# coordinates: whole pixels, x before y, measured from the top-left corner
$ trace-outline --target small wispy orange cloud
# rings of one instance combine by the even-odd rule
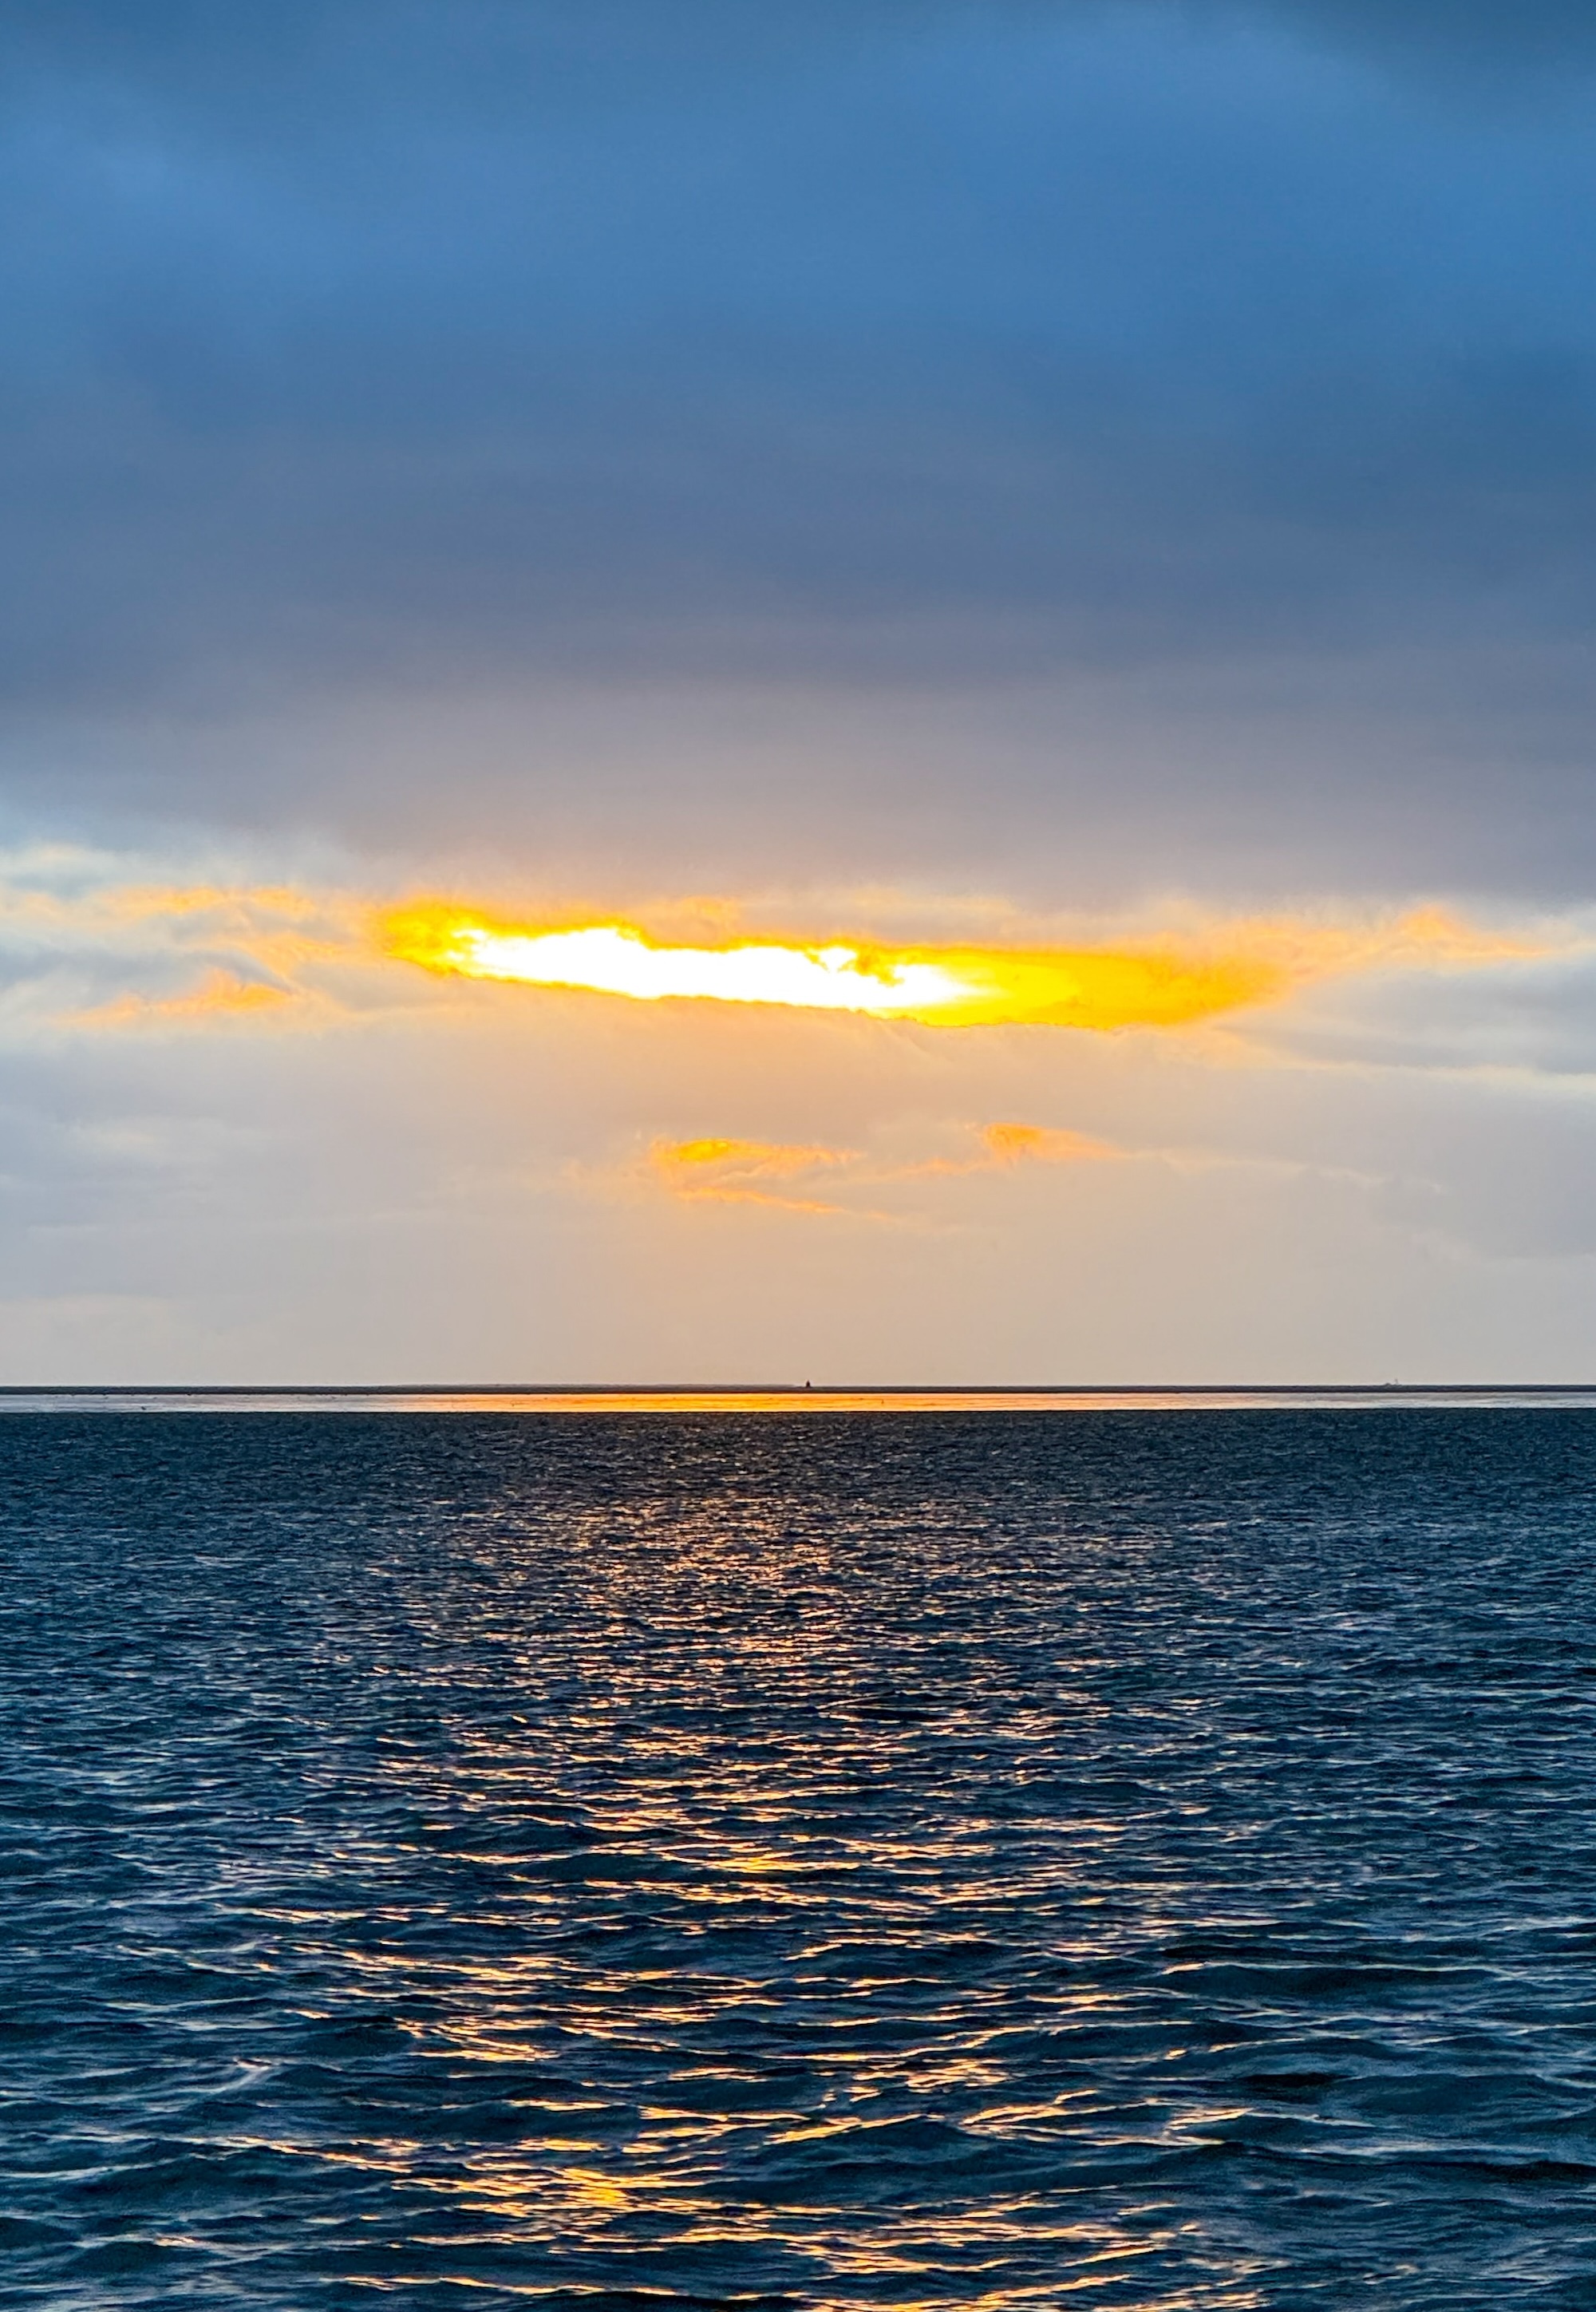
[[[1120,1152],[1109,1144],[1074,1131],[1013,1123],[1001,1123],[986,1126],[980,1136],[994,1160],[1005,1165],[1031,1160],[1049,1163],[1104,1160]]]
[[[287,886],[129,885],[112,888],[102,896],[108,912],[129,920],[204,915],[229,920],[241,928],[255,928],[264,921],[303,924],[327,915],[328,901]]]
[[[279,1027],[322,1024],[340,1006],[328,981],[328,968],[370,975],[373,962],[366,930],[367,905],[336,892],[300,891],[290,887],[113,881],[87,875],[62,889],[9,880],[0,872],[0,936],[39,959],[39,982],[53,1026],[94,1033],[157,1025],[224,1025],[250,1018]],[[86,1002],[83,984],[103,985],[121,984],[109,1001]],[[58,1009],[48,999],[76,978],[76,1003]],[[180,993],[165,992],[185,976],[190,984]]]
[[[969,1170],[1015,1166],[1024,1163],[1054,1164],[1112,1160],[1123,1152],[1110,1144],[1071,1130],[1018,1123],[996,1123],[984,1127],[979,1134],[982,1153],[968,1160],[948,1160],[951,1169]]]
[[[711,1137],[681,1142],[656,1141],[648,1153],[655,1175],[679,1196],[715,1202],[754,1203],[812,1213],[844,1210],[833,1202],[784,1193],[769,1185],[856,1163],[856,1152],[816,1145],[791,1145],[741,1139]]]
[[[1058,1164],[1117,1159],[1125,1152],[1111,1144],[1070,1130],[1017,1123],[996,1123],[979,1129],[976,1152],[963,1156],[934,1156],[899,1167],[882,1177],[903,1178],[964,1175],[1032,1163]]]
[[[0,925],[13,926],[48,941],[95,944],[116,941],[138,929],[170,932],[169,944],[228,943],[253,954],[268,950],[296,959],[359,952],[364,945],[364,906],[337,893],[311,894],[285,886],[166,885],[100,883],[72,891],[0,886]]]
[[[1112,1145],[1073,1131],[1019,1123],[995,1123],[978,1130],[975,1151],[965,1156],[935,1156],[907,1162],[874,1162],[858,1150],[711,1137],[680,1142],[656,1141],[648,1152],[653,1175],[678,1196],[706,1201],[765,1204],[810,1213],[857,1213],[861,1208],[837,1197],[797,1194],[784,1184],[829,1178],[839,1191],[1013,1169],[1022,1164],[1058,1164],[1111,1160],[1123,1154]]]
[[[220,1019],[272,1012],[295,1000],[292,990],[269,983],[248,980],[232,972],[218,969],[208,974],[197,988],[181,994],[159,999],[128,992],[103,1004],[72,1015],[72,1025],[110,1030],[162,1025],[210,1024]]]

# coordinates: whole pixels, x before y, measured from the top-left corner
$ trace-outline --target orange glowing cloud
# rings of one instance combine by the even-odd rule
[[[680,1142],[657,1141],[648,1152],[654,1174],[679,1196],[712,1201],[763,1204],[804,1212],[833,1212],[843,1208],[821,1199],[785,1193],[770,1185],[855,1163],[857,1152],[819,1145],[791,1145],[741,1139],[713,1137]]]
[[[1101,1160],[1119,1153],[1109,1144],[1073,1131],[1014,1123],[1001,1123],[986,1126],[980,1136],[991,1160],[1008,1166],[1025,1161],[1049,1163]]]
[[[1380,967],[1452,966],[1513,959],[1546,950],[1476,933],[1437,910],[1417,912],[1371,931],[1278,922],[1234,924],[1206,940],[1052,950],[961,946],[887,947],[849,941],[742,941],[704,946],[667,943],[622,922],[548,929],[501,922],[446,902],[426,900],[385,916],[378,936],[386,954],[443,976],[595,992],[647,1002],[686,999],[844,1012],[936,1026],[1039,1024],[1105,1031],[1131,1027],[1179,1028],[1279,998],[1296,985],[1327,975]]]
[[[0,864],[0,934],[38,959],[36,982],[55,1026],[94,1033],[160,1025],[229,1026],[250,1018],[276,1028],[321,1025],[342,1007],[327,980],[330,969],[348,982],[373,969],[365,905],[339,893],[302,893],[289,888],[84,881],[66,890],[8,881]],[[82,982],[103,987],[113,972],[123,984],[110,999],[86,1003]],[[66,983],[77,1000],[62,1010],[50,1002]],[[189,983],[180,994],[165,993],[178,977]]]
[[[1123,1152],[1074,1131],[1017,1123],[998,1123],[980,1129],[976,1152],[967,1156],[938,1156],[906,1162],[873,1162],[857,1151],[820,1145],[773,1143],[753,1140],[710,1137],[680,1142],[655,1141],[648,1154],[653,1174],[676,1195],[695,1200],[763,1204],[809,1213],[849,1213],[860,1217],[888,1218],[890,1214],[864,1213],[859,1205],[799,1192],[802,1185],[826,1174],[839,1190],[1012,1169],[1024,1163],[1058,1164],[1115,1159]]]
[[[820,1145],[790,1145],[747,1140],[711,1137],[679,1143],[656,1143],[655,1159],[677,1171],[689,1174],[732,1169],[753,1169],[767,1175],[784,1175],[849,1161],[855,1152]]]
[[[355,902],[340,894],[312,895],[285,887],[230,887],[209,885],[101,884],[66,893],[45,889],[8,887],[0,879],[0,924],[50,943],[126,944],[128,936],[148,931],[171,948],[225,941],[254,956],[267,950],[293,961],[357,953],[362,911]]]
[[[1103,1029],[1135,1024],[1174,1025],[1265,999],[1285,984],[1271,960],[1239,955],[1187,959],[1172,953],[1082,950],[1054,953],[966,948],[886,949],[842,941],[807,943],[744,941],[706,947],[659,943],[631,925],[613,924],[548,931],[495,923],[443,904],[425,904],[391,915],[382,927],[386,952],[441,975],[547,987],[579,988],[645,1001],[690,999],[846,1012],[942,1025],[1043,1022]]]
[[[228,921],[241,928],[251,928],[264,922],[311,923],[327,912],[327,902],[285,886],[130,885],[115,888],[103,896],[107,912],[130,921],[205,916]]]
[[[232,972],[220,969],[210,972],[197,987],[183,994],[156,999],[130,992],[98,1007],[75,1014],[74,1025],[106,1029],[161,1024],[208,1024],[226,1016],[258,1015],[294,1001],[292,991],[269,983],[245,979]]]
[[[732,903],[697,903],[696,920],[718,927],[671,939],[619,919],[531,923],[497,917],[466,903],[425,898],[386,907],[348,891],[214,882],[86,881],[66,890],[8,880],[0,868],[0,927],[48,959],[95,958],[95,978],[114,960],[136,990],[96,1009],[56,1016],[92,1029],[162,1020],[227,1020],[248,1012],[307,1027],[409,1004],[421,990],[403,985],[414,966],[446,982],[582,990],[647,1004],[698,1003],[828,1012],[940,1028],[1030,1024],[1096,1031],[1192,1029],[1281,999],[1314,982],[1368,971],[1452,970],[1511,964],[1590,945],[1588,934],[1517,939],[1483,932],[1434,907],[1370,923],[1289,917],[1196,923],[1088,943],[903,944],[843,935],[733,935]],[[178,963],[205,976],[192,994],[163,996]]]

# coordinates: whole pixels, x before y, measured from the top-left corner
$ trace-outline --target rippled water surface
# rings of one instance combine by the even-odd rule
[[[0,1421],[4,2299],[20,2306],[345,2306],[741,2307],[1596,2308],[1596,1413],[1429,1410],[696,1415],[13,1413]]]

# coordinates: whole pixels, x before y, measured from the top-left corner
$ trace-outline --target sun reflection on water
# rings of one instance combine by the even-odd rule
[[[49,1699],[92,1727],[63,1767],[53,1836],[104,1896],[118,1972],[88,2019],[61,1993],[85,2086],[111,2107],[103,2155],[148,2236],[262,2240],[252,2290],[310,2301],[329,2263],[354,2287],[638,2301],[1013,2312],[1077,2298],[1123,2312],[1274,2312],[1305,2265],[1334,2280],[1380,2240],[1418,2260],[1455,2220],[1467,2162],[1467,2223],[1589,2225],[1583,2188],[1522,2180],[1589,2112],[1584,1966],[1556,1941],[1588,1872],[1557,1647],[1586,1664],[1589,1477],[1582,1421],[1545,1423],[1575,1458],[1537,1502],[1534,1549],[1567,1528],[1551,1577],[1526,1545],[1503,1614],[1504,1532],[1468,1523],[1524,1466],[1471,1438],[1467,1498],[1412,1440],[1451,1437],[1455,1414],[1311,1421],[1360,1477],[1357,1517],[1330,1527],[1313,1471],[1291,1492],[1277,1420],[624,1420],[371,1419],[65,1422],[26,1613],[105,1616],[86,1668],[72,1659]],[[1450,1804],[1478,1757],[1493,1778],[1514,1757],[1546,1914],[1506,1920],[1476,1815]],[[1462,1708],[1436,1710],[1435,1584],[1450,1584],[1450,1660],[1473,1661]],[[59,1967],[42,1905],[13,1961]],[[1465,1994],[1477,2042],[1463,2069],[1445,2016]],[[21,1727],[9,1756],[24,1772],[41,1738]],[[1469,2086],[1510,2079],[1516,2106]]]

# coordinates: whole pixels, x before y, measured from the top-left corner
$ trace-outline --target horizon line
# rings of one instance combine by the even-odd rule
[[[316,1397],[1369,1397],[1596,1394],[1596,1378],[1557,1381],[1184,1381],[1122,1383],[1054,1381],[987,1383],[681,1381],[678,1382],[499,1382],[434,1381],[386,1382],[39,1381],[0,1383],[0,1398],[36,1396],[247,1397],[271,1396]]]

